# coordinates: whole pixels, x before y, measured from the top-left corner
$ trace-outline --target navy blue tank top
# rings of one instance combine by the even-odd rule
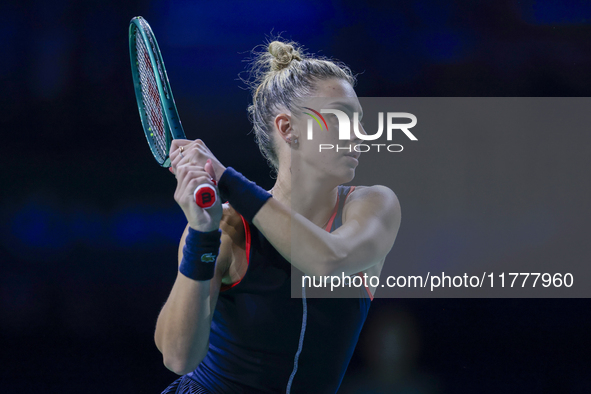
[[[291,264],[281,256],[255,226],[249,226],[244,219],[248,267],[244,277],[240,281],[220,292],[211,325],[209,349],[205,358],[189,376],[215,394],[240,393],[332,394],[337,392],[349,363],[370,306],[371,294],[367,287],[356,288],[356,298],[310,298],[305,296],[305,290],[302,298],[291,298]],[[355,186],[339,186],[337,203],[326,229],[332,232],[341,225],[344,202]]]

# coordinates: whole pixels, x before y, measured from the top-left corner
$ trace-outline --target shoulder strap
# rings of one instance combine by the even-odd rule
[[[355,189],[355,186],[346,186],[338,185],[338,203],[337,210],[330,232],[334,231],[342,225],[342,214],[346,199],[351,192]]]

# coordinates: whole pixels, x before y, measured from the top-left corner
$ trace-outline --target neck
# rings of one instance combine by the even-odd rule
[[[289,166],[284,166],[279,168],[277,179],[274,186],[270,191],[274,198],[291,208],[293,212],[300,214],[315,224],[320,227],[324,227],[330,218],[337,200],[337,187],[327,180],[314,177],[314,171],[305,171],[294,169],[290,170]]]

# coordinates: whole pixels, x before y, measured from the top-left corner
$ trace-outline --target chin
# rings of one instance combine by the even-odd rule
[[[355,177],[355,168],[348,167],[344,169],[345,170],[338,175],[339,180],[339,184],[351,182]]]

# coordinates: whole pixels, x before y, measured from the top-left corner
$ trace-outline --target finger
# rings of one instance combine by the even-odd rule
[[[203,167],[205,165],[205,161],[208,156],[209,150],[205,146],[201,140],[196,140],[186,145],[180,146],[177,150],[171,153],[171,165],[175,168],[187,161],[193,165],[199,165]],[[181,146],[183,148],[182,153],[180,150]]]
[[[211,153],[203,144],[196,141],[195,144],[190,147],[186,148],[186,152],[188,151],[189,154],[184,156],[188,156],[190,158],[189,161],[192,165],[198,165],[204,168],[207,160],[211,157]]]
[[[213,184],[209,175],[201,168],[197,166],[183,165],[178,168],[177,182],[179,183],[177,188],[183,192],[181,193],[185,193],[187,188],[191,188],[187,186],[191,181],[196,180],[207,181],[207,183]]]
[[[170,151],[171,153],[179,149],[181,145],[182,146],[185,146],[193,142],[193,141],[185,139],[173,139],[170,147]]]
[[[181,153],[180,149],[182,146],[185,150],[189,144],[194,141],[183,139],[176,139],[172,141],[169,151],[169,156],[171,160],[171,167],[174,169],[170,172],[174,172],[175,168],[176,170],[176,165],[178,165],[178,160],[185,156]]]
[[[214,183],[215,185],[217,182],[216,175],[213,168],[213,163],[212,165],[211,159],[208,159],[205,165],[204,169],[210,176]]]
[[[204,167],[206,163],[204,161],[208,159],[211,155],[211,152],[200,138],[193,141],[187,140],[173,140],[173,141],[178,141],[177,144],[171,144],[171,150],[170,154],[172,171],[173,175],[179,166],[185,163],[189,163],[192,165],[197,165]],[[172,148],[179,146],[173,152]],[[182,146],[182,152],[180,151]],[[215,172],[213,172],[214,176]]]
[[[184,186],[184,184],[198,175],[203,175],[200,173],[205,171],[197,166],[193,166],[188,163],[185,163],[180,165],[176,169],[177,181],[180,187]]]
[[[171,151],[170,158],[171,156],[171,166],[173,169],[174,173],[179,166],[184,164],[189,163],[193,165],[198,164],[199,160],[195,159],[195,156],[200,154],[198,147],[193,140],[188,144],[179,146],[179,148],[174,151]],[[181,153],[181,146],[184,149]],[[188,141],[187,139],[182,141]]]
[[[203,172],[194,171],[190,171],[183,176],[179,179],[179,183],[175,192],[175,199],[181,204],[190,204],[195,202],[194,197],[195,189],[199,186],[203,184],[208,184],[213,186],[209,177],[209,175]],[[178,172],[184,173],[182,169]]]
[[[212,156],[212,152],[211,151],[203,141],[199,139],[195,140],[195,143],[205,155],[209,157]]]
[[[171,161],[171,168],[173,169],[172,173],[176,173],[179,166],[184,163],[187,162],[186,160],[182,161],[187,157],[187,153],[186,148],[182,154],[181,155],[180,149],[176,149],[173,153],[172,151],[170,155]]]

